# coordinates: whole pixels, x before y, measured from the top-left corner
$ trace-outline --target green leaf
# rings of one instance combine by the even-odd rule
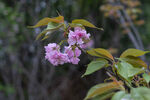
[[[85,73],[83,73],[85,74],[81,76],[84,77],[86,75],[92,74],[94,72],[99,70],[104,67],[105,67],[106,64],[108,64],[108,61],[104,59],[100,59],[102,60],[94,61],[93,61],[89,64],[88,65],[88,66]]]
[[[122,76],[124,78],[129,82],[131,81],[131,79],[133,76],[143,72],[144,71],[143,68],[135,68],[130,64],[124,61],[122,61],[116,65],[115,66],[117,69],[118,74]]]
[[[92,99],[93,100],[105,100],[113,96],[114,94],[114,92],[107,92],[109,93],[105,93],[97,96]]]
[[[49,22],[47,28],[39,34],[38,35],[36,38],[36,40],[37,40],[43,36],[45,37],[41,40],[44,40],[48,38],[50,36],[47,36],[51,34],[49,33],[51,33],[59,29],[64,25],[62,24],[55,23],[53,22]],[[47,33],[48,33],[48,34],[47,34]]]
[[[112,98],[111,100],[121,100],[126,93],[124,92],[126,91],[120,91],[116,93],[115,93]]]
[[[131,100],[150,100],[150,89],[146,87],[140,87],[138,88],[132,88],[131,91],[131,96],[133,99]]]
[[[150,89],[146,87],[139,87],[137,88],[133,88],[131,89],[131,93],[129,94],[127,94],[123,91],[118,92],[113,96],[111,100],[150,100]]]
[[[33,26],[29,26],[29,28],[37,28],[38,27],[47,25],[49,22],[59,23],[63,23],[64,21],[64,17],[62,16],[57,16],[59,17],[49,18],[47,17],[40,20],[37,24]]]
[[[77,24],[83,24],[81,25],[85,26],[93,28],[96,28],[102,30],[104,30],[102,28],[98,28],[94,25],[88,21],[83,19],[76,19],[71,22]]]
[[[49,22],[46,29],[56,29],[57,26],[58,28],[59,23]]]
[[[115,92],[115,96],[114,94],[111,100],[131,100],[131,98],[130,94],[126,94],[125,91],[120,91],[116,93]]]
[[[82,29],[86,29],[85,28],[82,24],[70,23],[69,22],[69,26],[73,28],[76,27],[81,27]]]
[[[61,28],[64,24],[60,23],[62,24],[55,23],[53,22],[49,22],[51,23],[48,23],[48,25],[46,29],[47,30],[51,31],[49,30],[54,31],[55,31]]]
[[[87,100],[95,97],[99,95],[101,95],[107,92],[108,93],[109,92],[113,92],[111,91],[120,89],[120,85],[124,84],[120,81],[121,82],[112,82],[99,84],[94,86],[88,91],[87,95],[84,100]]]
[[[128,49],[121,54],[120,58],[125,58],[123,57],[131,56],[138,57],[150,52],[150,51],[144,51],[136,49],[131,49],[133,48],[129,49]]]
[[[114,60],[113,56],[106,50],[102,48],[95,48],[97,49],[88,50],[87,53],[93,56],[100,57],[104,58],[102,57],[107,58],[108,58],[112,60]]]
[[[129,57],[121,58],[121,59],[129,63],[134,67],[139,67],[137,68],[144,67],[146,69],[147,69],[147,65],[144,61],[137,57],[131,56],[127,56]]]
[[[144,72],[143,77],[148,84],[150,81],[150,74],[149,76],[146,72],[145,74]]]

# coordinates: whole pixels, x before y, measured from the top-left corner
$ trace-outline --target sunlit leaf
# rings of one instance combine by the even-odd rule
[[[116,90],[120,89],[120,85],[124,85],[123,84],[120,80],[120,82],[112,82],[99,84],[94,86],[88,91],[87,95],[84,100],[87,100],[95,97],[102,94],[107,92],[110,91]]]
[[[99,28],[94,25],[88,21],[83,19],[76,19],[72,21],[72,23],[81,24],[81,25],[93,28],[96,28],[102,30],[104,29],[100,28]]]
[[[131,49],[133,48],[129,49],[128,49],[122,53],[120,57],[123,58],[128,56],[132,56],[136,57],[141,56],[145,54],[150,52],[150,51],[144,51],[136,49]]]
[[[88,50],[87,53],[93,56],[100,57],[106,57],[112,60],[114,60],[113,56],[106,50],[101,48],[95,48],[97,49]]]
[[[147,65],[144,61],[137,57],[131,56],[127,56],[129,57],[121,58],[121,59],[129,63],[134,67],[145,67],[143,68],[147,69]]]
[[[104,59],[100,59],[102,60],[94,61],[93,60],[90,64],[89,63],[87,68],[86,71],[82,77],[86,75],[92,74],[94,72],[99,70],[104,67],[105,67],[106,64],[108,64],[108,61]]]
[[[115,66],[117,69],[118,74],[120,75],[128,81],[130,82],[132,77],[135,75],[136,75],[143,72],[144,71],[143,68],[135,68],[130,64],[124,61],[122,61]]]
[[[143,77],[146,81],[148,84],[150,81],[150,75],[146,73],[145,74],[144,72]]]
[[[34,28],[47,25],[49,22],[59,23],[63,23],[64,21],[64,17],[62,16],[57,16],[59,17],[50,18],[46,17],[40,20],[37,24],[33,26],[29,26],[29,28]]]

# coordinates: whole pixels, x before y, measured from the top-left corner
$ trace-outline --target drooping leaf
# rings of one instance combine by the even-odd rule
[[[111,100],[131,100],[131,98],[130,94],[125,93],[125,91],[120,91],[116,93],[115,93],[112,98]]]
[[[89,22],[89,21],[82,19],[76,19],[71,22],[77,24],[81,24],[81,25],[93,28],[96,28],[102,30],[104,30],[102,28],[98,28],[96,26]]]
[[[132,56],[136,57],[141,56],[145,54],[150,52],[150,51],[144,51],[136,49],[131,49],[133,48],[129,49],[128,49],[121,54],[120,58],[123,58],[128,56]]]
[[[40,20],[37,24],[33,26],[29,26],[29,28],[37,28],[38,27],[47,25],[49,22],[59,23],[63,23],[64,21],[64,17],[62,16],[57,16],[59,17],[50,18],[46,17]]]
[[[110,91],[111,93],[111,91],[120,89],[120,85],[124,85],[123,84],[120,80],[119,82],[112,82],[99,84],[94,86],[88,91],[87,95],[84,100],[87,100],[95,97],[102,94]]]
[[[95,48],[97,49],[88,50],[87,53],[93,56],[100,57],[106,57],[112,60],[114,60],[113,56],[106,50],[101,48]]]
[[[102,60],[94,61],[93,61],[89,64],[88,65],[88,66],[85,73],[83,73],[85,74],[81,76],[83,77],[85,77],[83,76],[88,75],[93,73],[101,69],[101,68],[105,67],[106,64],[108,64],[108,61],[104,59],[100,59]]]
[[[150,100],[150,89],[146,87],[140,87],[136,88],[132,88],[131,90],[131,94],[132,100]]]
[[[130,82],[132,77],[135,75],[136,75],[143,72],[144,71],[143,68],[135,68],[130,64],[124,61],[122,61],[115,66],[117,69],[118,74],[128,81]]]
[[[139,67],[137,68],[141,67],[145,67],[143,68],[147,69],[147,65],[144,61],[137,57],[131,56],[127,56],[129,57],[121,58],[121,59],[129,63],[134,67]]]
[[[144,72],[143,77],[148,84],[150,81],[150,75],[146,73],[145,74]]]

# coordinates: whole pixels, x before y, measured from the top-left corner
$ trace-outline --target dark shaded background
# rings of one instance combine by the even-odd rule
[[[81,58],[79,65],[66,64],[62,66],[54,67],[49,62],[44,59],[44,50],[43,46],[47,45],[50,42],[55,42],[59,43],[62,36],[61,32],[56,34],[58,35],[54,35],[47,40],[43,41],[34,41],[37,34],[41,32],[42,28],[30,29],[27,28],[28,25],[33,25],[39,20],[45,17],[53,17],[57,16],[57,11],[66,18],[64,19],[69,22],[73,19],[83,18],[87,20],[99,27],[103,27],[105,31],[101,31],[93,29],[87,28],[87,29],[92,35],[95,42],[94,47],[99,47],[108,49],[113,48],[118,51],[114,56],[119,56],[119,54],[127,48],[134,47],[128,36],[120,31],[119,25],[113,19],[104,17],[102,12],[98,8],[103,4],[104,0],[0,0],[0,100],[82,100],[85,96],[89,88],[94,85],[103,81],[107,76],[104,69],[95,73],[84,78],[80,77],[84,73],[86,66],[90,61],[85,54],[82,54],[80,58]],[[150,4],[149,0],[141,0],[141,7],[143,11],[141,18],[145,20],[145,24],[141,27],[137,27],[143,42],[145,50],[150,50],[150,14],[149,12],[150,8]],[[150,61],[148,57],[146,62]]]

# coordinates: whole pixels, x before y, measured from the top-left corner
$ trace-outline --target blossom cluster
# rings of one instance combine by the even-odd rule
[[[69,30],[68,37],[68,41],[67,39],[69,46],[65,46],[64,48],[64,52],[61,52],[60,50],[60,46],[58,44],[54,43],[50,43],[46,46],[45,47],[46,54],[45,58],[52,64],[55,66],[59,65],[59,64],[63,65],[61,64],[67,63],[78,64],[79,60],[80,61],[79,57],[81,54],[81,50],[78,48],[86,48],[86,43],[88,47],[88,43],[90,39],[90,35],[89,33],[87,34],[86,30],[83,29],[79,27],[75,27],[74,30],[75,31]]]

